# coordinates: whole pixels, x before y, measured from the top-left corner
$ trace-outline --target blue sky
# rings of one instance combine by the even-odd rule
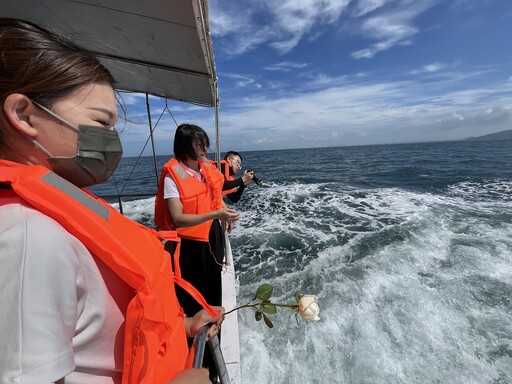
[[[214,53],[219,80],[221,144],[223,150],[255,150],[417,142],[458,139],[512,129],[512,0],[210,0],[209,4]],[[175,123],[191,122],[202,126],[214,140],[213,110],[169,101],[172,116],[164,114],[156,133],[157,154],[171,154]],[[138,124],[128,123],[122,137],[126,156],[138,155],[145,132]],[[145,103],[141,95],[128,95],[125,99],[131,121],[140,121],[145,111]],[[154,100],[154,113],[162,109],[162,101]]]

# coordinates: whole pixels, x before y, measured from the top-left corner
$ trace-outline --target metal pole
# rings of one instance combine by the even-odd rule
[[[216,334],[214,337],[208,340],[209,347],[214,361],[214,363],[217,369],[217,373],[221,384],[230,384],[230,381],[227,369],[222,353],[219,340]]]
[[[222,353],[219,340],[217,334],[215,336],[209,339],[208,342],[209,347],[217,372],[221,384],[230,384],[229,376],[225,362]],[[194,338],[193,344],[190,352],[193,353],[192,366],[194,368],[200,368],[202,367],[207,337],[210,326],[209,324],[202,327],[198,332]]]
[[[217,80],[216,78],[214,83],[215,93],[215,119],[216,141],[216,156],[215,158],[218,169],[221,170],[221,159],[220,155],[221,149],[220,137],[219,118],[219,112],[220,102],[218,94],[218,85]]]
[[[194,338],[192,349],[194,351],[193,364],[193,368],[201,368],[203,361],[206,342],[207,335],[210,327],[207,325],[201,328],[198,332]]]
[[[154,165],[155,177],[157,189],[158,189],[159,183],[158,165],[157,163],[155,149],[152,122],[150,109],[149,96],[147,92],[146,95],[146,101],[148,120],[151,141],[152,147],[152,154]]]

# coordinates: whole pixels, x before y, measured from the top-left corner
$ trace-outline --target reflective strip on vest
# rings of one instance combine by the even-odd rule
[[[184,169],[178,164],[179,165],[175,165],[173,168],[178,175],[183,179],[185,179],[189,176],[188,175]]]
[[[88,195],[78,188],[68,182],[57,174],[51,172],[41,177],[41,180],[56,188],[60,190],[79,202],[105,220],[108,220],[109,216],[109,210],[104,206],[100,204]]]

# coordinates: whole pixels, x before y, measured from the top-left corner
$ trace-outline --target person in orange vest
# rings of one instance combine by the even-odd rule
[[[121,143],[114,127],[117,117],[116,99],[112,85],[115,80],[94,54],[32,23],[0,17],[0,192],[0,304],[0,338],[3,348],[0,358],[0,382],[81,384],[86,383],[156,384],[210,383],[207,369],[186,369],[188,349],[186,336],[193,336],[204,323],[215,323],[210,332],[215,332],[222,319],[223,308],[209,306],[189,284],[172,271],[169,255],[154,231],[130,220],[83,188],[104,181],[114,172],[122,155]],[[177,300],[173,282],[188,288],[206,307],[191,318],[186,318]]]
[[[181,247],[179,265],[183,278],[193,284],[211,305],[222,305],[221,274],[224,259],[224,234],[222,225],[229,227],[239,218],[239,213],[232,209],[226,207],[222,199],[222,188],[224,177],[211,161],[205,157],[210,144],[208,136],[201,127],[191,124],[180,124],[176,130],[174,140],[174,156],[163,167],[158,190],[155,201],[155,223],[159,230],[176,230],[181,240]],[[179,301],[188,316],[192,316],[201,308],[189,294],[178,287],[177,292]],[[205,365],[210,367],[211,378],[215,376],[215,371],[211,364],[209,351],[205,355]]]
[[[254,176],[254,172],[246,170],[240,178],[235,179],[236,173],[241,169],[242,163],[242,157],[238,152],[232,151],[228,151],[221,162],[221,172],[223,173],[225,180],[223,186],[223,196],[225,196],[234,203],[239,201],[247,185],[253,181]]]
[[[226,207],[222,200],[223,176],[211,161],[206,158],[206,153],[209,146],[209,137],[201,127],[191,124],[180,124],[176,130],[174,140],[174,157],[167,162],[162,169],[159,186],[155,201],[155,224],[159,230],[176,230],[181,240],[181,248],[179,264],[183,278],[190,282],[203,294],[207,301],[213,305],[221,305],[221,273],[224,256],[224,240],[222,222],[227,225],[239,219],[239,213],[232,209]],[[200,306],[186,294],[178,290],[178,297],[187,315],[191,316],[199,310]]]

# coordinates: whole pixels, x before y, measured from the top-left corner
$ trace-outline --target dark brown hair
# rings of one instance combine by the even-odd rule
[[[106,82],[113,85],[114,80],[109,71],[104,67],[93,53],[81,48],[68,40],[32,23],[21,20],[6,18],[0,18],[0,105],[2,105],[7,96],[14,93],[21,93],[49,108],[56,102],[80,87],[95,82]]]
[[[196,160],[197,156],[194,144],[201,146],[207,151],[210,145],[207,133],[199,126],[191,124],[182,124],[177,127],[174,139],[174,153],[176,158],[182,162],[188,159]]]

